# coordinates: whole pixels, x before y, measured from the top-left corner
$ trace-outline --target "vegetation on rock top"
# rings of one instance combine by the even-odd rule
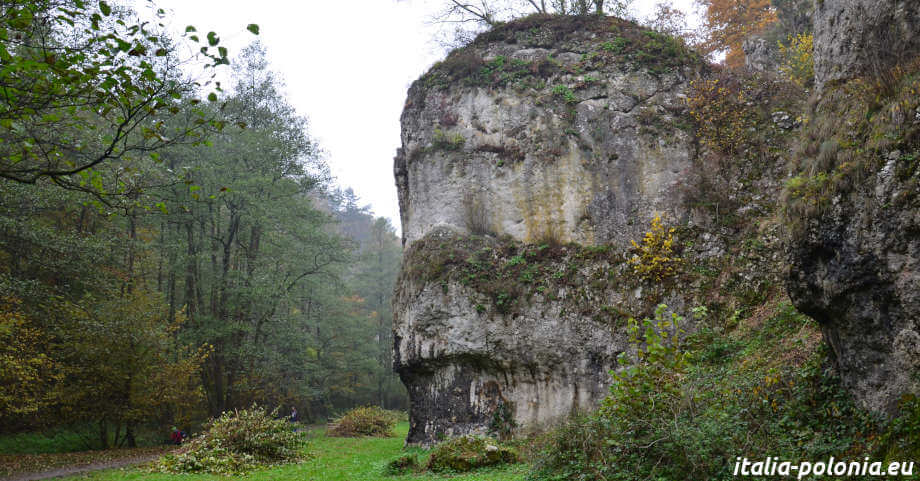
[[[496,87],[511,85],[521,88],[543,89],[548,78],[567,73],[572,74],[607,69],[614,65],[636,70],[643,68],[654,74],[660,74],[685,66],[703,66],[702,57],[687,46],[681,40],[625,20],[612,17],[543,15],[536,14],[501,25],[480,35],[470,45],[454,50],[442,61],[435,64],[418,82],[427,87],[441,87],[461,85]],[[550,47],[547,56],[531,60],[508,58],[500,55],[487,57],[484,49],[492,44],[501,42],[529,47]],[[565,65],[552,56],[562,52],[573,52],[581,55],[581,59],[573,65]]]
[[[787,218],[798,230],[804,227],[804,219],[818,216],[829,208],[833,199],[859,189],[886,165],[892,165],[891,178],[904,184],[901,192],[887,208],[901,211],[918,208],[920,185],[920,61],[914,61],[885,71],[881,77],[867,77],[826,85],[822,97],[811,104],[800,146],[796,153],[793,166],[796,175],[787,181],[785,190]]]

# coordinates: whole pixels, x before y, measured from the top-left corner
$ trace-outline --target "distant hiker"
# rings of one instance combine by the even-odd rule
[[[181,445],[183,438],[182,432],[178,430],[174,425],[172,429],[170,440],[171,443],[177,445]]]
[[[298,411],[297,413],[296,407],[292,406],[292,411],[290,415],[290,422],[295,423],[298,421]]]

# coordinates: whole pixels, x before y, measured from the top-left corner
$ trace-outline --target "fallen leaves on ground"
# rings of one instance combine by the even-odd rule
[[[166,453],[175,447],[169,446],[124,449],[119,449],[65,453],[35,454],[0,454],[0,477],[6,477],[15,474],[39,472],[57,468],[66,467],[87,466],[99,463],[105,463],[132,458],[143,458]]]

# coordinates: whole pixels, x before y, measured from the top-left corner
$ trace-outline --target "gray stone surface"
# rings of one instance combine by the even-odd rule
[[[920,392],[920,367],[918,363],[920,322],[920,210],[916,198],[916,173],[911,174],[911,161],[898,150],[876,153],[867,145],[868,164],[865,177],[838,191],[830,205],[809,215],[801,232],[794,232],[789,242],[790,263],[787,288],[797,308],[819,321],[825,338],[832,348],[844,382],[864,408],[893,414],[902,395]],[[825,89],[815,108],[812,122],[823,123],[841,111],[833,105],[854,101],[847,91],[830,89],[829,83],[878,74],[898,62],[910,61],[920,53],[920,2],[913,0],[818,0],[815,9],[815,54],[816,82]],[[898,127],[906,132],[911,126],[904,124]],[[831,132],[827,135],[841,136],[843,132]]]
[[[895,208],[899,196],[911,195],[909,186],[892,180],[884,168],[855,192],[838,197],[830,211],[809,221],[805,234],[794,239],[791,251],[791,265],[787,288],[795,305],[820,323],[826,339],[832,348],[843,379],[849,389],[863,406],[874,411],[893,413],[902,394],[920,392],[918,377],[920,370],[920,250],[920,208]]]
[[[777,55],[778,55],[776,44],[760,36],[753,36],[748,38],[743,42],[742,47],[745,54],[745,66],[750,70],[756,72],[776,72],[778,67]]]
[[[473,63],[472,72],[497,59],[526,62],[533,75],[497,86],[477,84],[461,77],[441,86],[430,73],[411,85],[402,118],[402,145],[394,162],[405,247],[409,253],[420,240],[448,243],[473,233],[529,243],[556,242],[589,245],[609,244],[623,250],[645,233],[652,218],[660,213],[669,225],[688,224],[692,215],[683,198],[697,152],[685,100],[690,81],[703,68],[699,60],[668,69],[616,57],[603,47],[622,35],[605,18],[587,28],[553,29],[538,25],[492,41],[476,43],[445,61]],[[571,306],[584,290],[562,289],[550,299],[536,294],[518,312],[497,314],[481,294],[458,282],[429,283],[406,274],[426,257],[407,254],[394,302],[395,367],[409,390],[411,403],[409,443],[428,444],[443,436],[487,432],[498,405],[510,406],[518,429],[529,430],[581,409],[593,409],[605,395],[617,354],[626,350],[626,334]],[[648,312],[649,291],[635,282],[593,300],[592,305],[642,305],[634,312]],[[605,278],[609,265],[579,261],[582,268]],[[680,307],[684,300],[663,296],[656,299]],[[712,242],[712,252],[719,253],[719,242]]]
[[[758,296],[777,284],[784,263],[774,213],[786,174],[787,152],[796,113],[786,101],[775,122],[765,110],[758,137],[776,143],[755,159],[731,159],[700,147],[686,104],[691,81],[708,72],[699,57],[677,56],[664,37],[612,19],[553,17],[545,23],[530,20],[490,34],[439,64],[411,86],[402,117],[402,142],[394,167],[400,202],[405,257],[394,300],[394,366],[411,394],[409,443],[426,445],[446,436],[487,432],[501,406],[508,408],[519,432],[540,427],[578,410],[593,409],[606,395],[618,354],[629,351],[626,318],[649,316],[660,302],[685,316],[691,307],[711,302],[734,304],[733,295]],[[677,247],[683,260],[674,279],[638,279],[629,260],[635,254],[630,241],[641,240],[656,214],[678,231]],[[507,276],[469,268],[488,256],[491,272],[519,256],[548,245],[545,258],[527,260],[540,269],[536,283],[522,280],[524,269]],[[498,296],[508,290],[518,302],[510,309],[497,308]]]
[[[815,70],[817,87],[821,90],[826,82],[849,79],[864,74],[884,71],[900,60],[911,60],[920,53],[920,2],[913,0],[815,0],[814,20]]]
[[[407,246],[435,227],[448,226],[461,232],[483,231],[526,241],[554,238],[563,242],[625,245],[641,233],[655,213],[669,213],[681,220],[687,217],[682,205],[681,184],[686,178],[696,151],[684,100],[689,81],[696,71],[688,67],[652,75],[646,68],[614,62],[603,65],[589,62],[579,63],[584,55],[601,50],[600,45],[617,37],[612,33],[604,37],[579,38],[576,31],[573,38],[558,42],[558,49],[532,48],[518,43],[498,42],[470,47],[474,55],[488,60],[501,56],[511,59],[560,62],[559,72],[543,77],[540,88],[489,87],[454,85],[446,89],[426,88],[421,81],[412,85],[402,117],[402,145],[394,165],[399,194],[404,241]],[[436,147],[436,131],[449,138],[462,138],[462,147],[455,151]],[[553,88],[569,88],[576,100],[568,104]]]

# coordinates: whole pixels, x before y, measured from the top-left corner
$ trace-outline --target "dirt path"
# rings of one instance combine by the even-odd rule
[[[153,455],[136,456],[102,462],[56,468],[38,472],[28,473],[18,473],[9,477],[0,478],[0,480],[7,481],[33,481],[81,474],[94,471],[131,466],[145,463],[157,459],[161,454],[151,454]]]

